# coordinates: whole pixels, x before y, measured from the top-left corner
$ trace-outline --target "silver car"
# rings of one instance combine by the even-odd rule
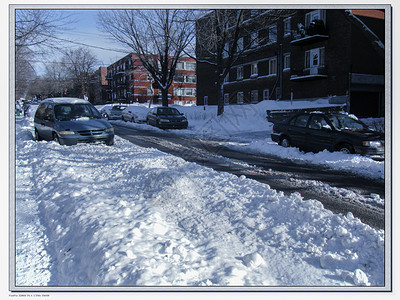
[[[54,140],[58,142],[62,145],[73,145],[79,143],[89,143],[102,142],[108,145],[113,145],[114,141],[114,129],[107,120],[103,118],[98,110],[89,102],[85,100],[76,98],[50,98],[41,102],[37,109],[34,119],[34,123],[35,139],[39,141],[42,140]]]

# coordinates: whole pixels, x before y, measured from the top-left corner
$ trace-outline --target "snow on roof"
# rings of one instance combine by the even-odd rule
[[[71,104],[80,103],[88,103],[88,101],[83,99],[78,98],[64,97],[61,97],[57,98],[48,98],[43,101],[51,101],[55,103],[67,103]]]

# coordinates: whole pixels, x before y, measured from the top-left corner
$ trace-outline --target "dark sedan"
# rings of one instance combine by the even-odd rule
[[[146,118],[147,124],[149,124],[163,129],[170,128],[175,128],[186,129],[188,126],[188,122],[185,116],[181,113],[175,108],[171,107],[156,107],[151,109]]]
[[[274,124],[271,139],[284,147],[294,146],[306,151],[318,152],[326,149],[330,151],[340,151],[344,153],[355,153],[367,156],[376,159],[384,159],[384,134],[371,130],[363,123],[353,116],[345,113],[332,113],[312,112],[310,113],[301,113],[291,117],[282,122]]]

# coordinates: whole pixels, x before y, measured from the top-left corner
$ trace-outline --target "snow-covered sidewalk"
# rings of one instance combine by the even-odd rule
[[[384,231],[371,228],[352,216],[337,215],[324,209],[318,201],[303,201],[300,194],[285,195],[253,180],[215,171],[153,149],[140,148],[118,137],[114,146],[92,145],[61,146],[53,142],[34,142],[31,121],[20,118],[17,122],[16,168],[17,286],[157,286],[212,286],[289,287],[383,286],[385,282],[384,261]]]

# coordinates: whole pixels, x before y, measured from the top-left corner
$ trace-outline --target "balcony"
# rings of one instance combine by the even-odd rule
[[[298,74],[291,75],[290,81],[306,81],[320,79],[326,79],[328,76],[326,67],[312,67],[314,68],[305,69],[299,74]]]
[[[310,25],[305,29],[299,29],[294,35],[294,40],[291,41],[291,44],[299,46],[318,42],[326,40],[329,38],[325,25],[322,20],[315,20],[310,23]]]

